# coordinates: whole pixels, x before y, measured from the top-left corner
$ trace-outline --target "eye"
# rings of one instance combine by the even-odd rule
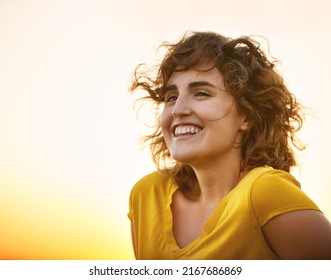
[[[211,95],[207,92],[203,90],[198,90],[195,92],[195,96],[200,97],[207,97]]]
[[[176,101],[177,97],[177,94],[175,93],[168,93],[170,94],[166,94],[164,99],[165,103],[170,103]]]

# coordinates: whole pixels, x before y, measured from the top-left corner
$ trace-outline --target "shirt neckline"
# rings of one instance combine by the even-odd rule
[[[179,189],[178,185],[171,180],[170,181],[171,186],[166,199],[166,203],[164,211],[165,224],[164,228],[164,232],[167,246],[170,251],[174,254],[176,258],[186,254],[204,240],[204,238],[208,235],[213,231],[215,227],[226,207],[230,197],[234,191],[238,189],[238,187],[246,182],[251,177],[255,174],[257,169],[265,168],[265,166],[255,168],[249,171],[238,183],[220,202],[212,213],[207,220],[203,230],[202,234],[194,240],[185,246],[181,248],[178,245],[173,232],[173,216],[171,208],[174,193]]]

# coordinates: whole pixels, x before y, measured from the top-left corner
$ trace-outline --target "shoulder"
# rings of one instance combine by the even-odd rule
[[[280,194],[284,192],[288,192],[301,193],[301,186],[299,182],[296,178],[286,171],[274,169],[271,169],[266,172],[257,178],[252,186],[252,195],[256,195],[255,196],[263,194],[267,195],[271,193],[276,194]]]
[[[157,171],[155,171],[141,178],[133,187],[130,194],[129,203],[129,210],[128,217],[133,221],[138,219],[142,221],[148,219],[161,211],[167,200],[168,195],[173,185],[171,177],[164,175]]]
[[[162,174],[162,173],[158,171],[155,171],[142,177],[133,187],[131,191],[131,199],[133,199],[141,197],[145,197],[156,193],[160,195],[160,194],[164,193],[165,194],[171,185],[171,181],[172,181],[170,177]]]
[[[319,210],[317,206],[301,189],[300,184],[296,179],[296,178],[289,173],[282,170],[271,169],[256,179],[251,188],[250,197],[251,206],[260,225],[261,226],[274,217],[281,214],[292,211],[297,210],[311,209],[312,210]]]
[[[281,259],[330,259],[331,255],[331,225],[315,203],[301,190],[299,182],[290,174],[284,171],[272,169],[257,178],[251,186],[250,199],[251,206],[256,219],[262,231],[263,238],[270,249]]]

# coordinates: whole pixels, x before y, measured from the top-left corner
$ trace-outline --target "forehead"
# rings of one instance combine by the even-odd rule
[[[216,68],[209,68],[211,67],[207,65],[203,65],[201,66],[182,71],[174,71],[170,77],[167,86],[172,85],[185,85],[195,81],[206,81],[218,87],[224,88],[223,76],[220,71]]]

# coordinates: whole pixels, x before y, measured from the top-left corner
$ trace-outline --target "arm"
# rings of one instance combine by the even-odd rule
[[[279,215],[273,218],[264,225],[262,229],[263,234],[266,241],[269,246],[280,259],[331,259],[331,224],[321,212],[314,210],[298,210]]]

